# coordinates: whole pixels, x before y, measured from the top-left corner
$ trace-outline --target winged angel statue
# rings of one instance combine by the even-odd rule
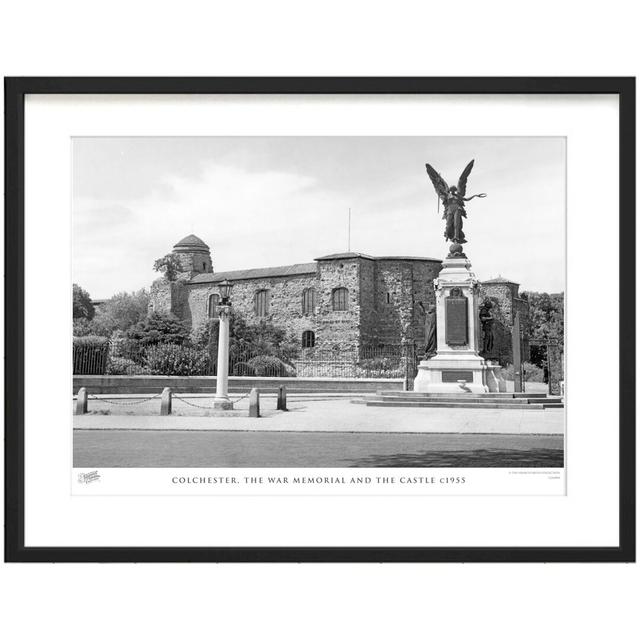
[[[426,169],[438,196],[442,200],[444,207],[443,219],[447,220],[444,235],[446,240],[458,244],[466,243],[465,235],[462,229],[463,225],[462,217],[467,218],[464,203],[476,197],[486,197],[485,193],[478,194],[465,198],[468,177],[474,165],[474,160],[471,160],[465,168],[460,177],[457,186],[449,187],[443,178],[430,164],[426,164]]]

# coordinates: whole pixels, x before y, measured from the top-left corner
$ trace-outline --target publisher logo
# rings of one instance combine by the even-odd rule
[[[100,480],[100,475],[98,471],[94,471],[83,473],[78,474],[78,482],[81,483],[88,484]]]

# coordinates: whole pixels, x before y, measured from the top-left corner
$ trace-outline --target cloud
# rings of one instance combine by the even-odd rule
[[[151,269],[154,259],[170,251],[176,242],[189,233],[195,233],[211,246],[215,269],[220,270],[308,261],[334,248],[335,232],[331,221],[347,211],[344,198],[323,187],[312,177],[293,173],[273,171],[249,171],[239,168],[209,164],[193,179],[168,174],[153,193],[143,198],[122,202],[102,203],[80,198],[74,204],[74,278],[97,297],[109,296],[119,288],[134,289],[148,285],[156,275]]]
[[[323,142],[331,148],[323,154],[314,154],[314,141],[286,141],[261,155],[256,153],[256,141],[241,139],[224,142],[239,146],[233,158],[208,150],[205,159],[199,151],[190,160],[188,174],[179,169],[181,156],[163,148],[156,163],[151,155],[131,159],[129,183],[145,182],[145,189],[120,188],[123,168],[109,175],[113,161],[106,157],[95,164],[93,179],[107,198],[75,197],[73,204],[74,238],[74,279],[97,298],[107,297],[120,290],[133,290],[148,286],[158,275],[151,269],[155,259],[169,252],[176,241],[193,232],[211,246],[214,269],[220,271],[312,261],[317,256],[347,250],[347,211],[352,208],[351,250],[377,255],[412,255],[444,258],[448,249],[443,237],[442,209],[423,169],[414,171],[422,150],[411,156],[406,142],[393,157],[384,155],[385,145],[400,144],[372,139],[373,151],[365,145],[357,154],[348,138]],[[529,142],[500,139],[491,159],[479,164],[469,192],[486,191],[489,197],[469,202],[465,229],[470,243],[465,246],[478,276],[483,279],[500,274],[520,282],[527,289],[559,291],[564,289],[564,155],[552,154],[538,141],[535,154],[507,150],[515,147],[529,149]],[[354,153],[340,165],[330,150]],[[81,193],[92,193],[90,177]]]

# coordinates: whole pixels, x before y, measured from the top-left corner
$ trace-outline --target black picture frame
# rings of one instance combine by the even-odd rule
[[[25,562],[634,562],[635,556],[635,220],[635,78],[625,77],[218,77],[5,77],[5,477],[5,562]],[[620,538],[618,546],[606,547],[214,547],[26,547],[24,539],[24,256],[24,160],[25,144],[24,107],[26,94],[527,94],[616,94],[619,98],[620,223],[620,299],[620,348],[619,491],[619,522]]]

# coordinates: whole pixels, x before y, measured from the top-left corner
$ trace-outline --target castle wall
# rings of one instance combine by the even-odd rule
[[[376,301],[377,331],[377,340],[383,344],[396,344],[412,338],[413,319],[414,315],[413,302],[415,295],[413,288],[414,284],[413,264],[409,262],[385,260],[377,262],[376,287],[375,297]]]
[[[360,347],[360,282],[361,266],[364,260],[360,258],[347,258],[334,260],[323,260],[318,262],[318,279],[319,309],[316,338],[318,346],[326,347],[337,344]],[[344,286],[348,291],[348,308],[343,311],[333,311],[333,290]]]
[[[306,330],[316,331],[316,314],[303,316],[302,297],[304,289],[317,286],[317,280],[314,274],[239,280],[234,280],[231,295],[233,310],[242,315],[248,323],[253,324],[263,319],[286,330],[289,336],[297,342],[301,342],[302,332]],[[201,284],[188,284],[188,303],[191,326],[195,327],[205,322],[208,317],[208,301],[210,295],[219,293],[217,283],[203,283]],[[267,290],[269,299],[268,315],[261,317],[256,316],[254,304],[255,293],[261,290]]]
[[[419,303],[426,308],[435,302],[433,282],[441,270],[441,262],[400,257],[373,258],[355,254],[345,254],[318,259],[316,273],[294,273],[246,279],[229,277],[233,282],[232,299],[233,309],[252,325],[263,319],[285,330],[291,340],[301,345],[303,331],[314,331],[316,348],[324,349],[337,345],[348,349],[380,345],[398,345],[406,340],[424,346],[425,314]],[[194,328],[208,320],[209,295],[218,293],[218,282],[194,282],[190,280],[196,273],[213,273],[209,250],[198,238],[187,237],[183,249],[177,244],[174,253],[180,258],[182,270],[176,282],[159,279],[152,284],[150,309],[161,312],[171,312]],[[512,362],[511,335],[515,311],[519,312],[524,336],[529,332],[529,310],[527,301],[519,297],[517,284],[505,281],[482,283],[480,291],[481,298],[490,297],[493,303],[494,327],[494,351],[490,356],[504,364]],[[256,293],[263,289],[268,291],[268,314],[262,317],[256,316],[254,302]],[[316,306],[312,313],[305,315],[303,308],[303,291],[312,286],[316,292]],[[347,310],[333,310],[333,291],[341,287],[347,288]],[[529,345],[524,339],[524,358],[528,357]]]
[[[179,318],[190,322],[189,297],[189,292],[187,286],[183,280],[179,280],[171,282],[161,278],[152,283],[150,293],[150,305],[149,312],[153,311],[163,313],[172,313]]]
[[[370,262],[372,278],[365,278],[363,269],[362,289],[368,292],[362,296],[361,323],[364,344],[398,344],[406,340],[424,343],[424,314],[417,302],[422,302],[425,308],[436,301],[432,282],[440,270],[441,264],[437,262],[395,259],[383,259]]]
[[[377,343],[377,333],[376,284],[377,262],[372,260],[361,260],[360,269],[360,329],[361,341],[363,345],[371,345]]]
[[[316,274],[291,275],[233,280],[232,301],[234,309],[250,323],[258,322],[261,318],[255,315],[254,298],[257,291],[268,290],[269,310],[264,319],[286,330],[292,340],[301,344],[303,331],[310,330],[315,333],[317,347],[324,348],[340,345],[348,349],[382,344],[393,345],[406,340],[424,341],[424,314],[416,303],[421,300],[425,306],[435,301],[432,282],[440,270],[440,263],[402,259],[374,259],[347,256],[343,258],[319,260]],[[193,282],[180,278],[177,282],[169,283],[161,279],[153,283],[151,295],[154,308],[159,311],[170,311],[194,328],[208,319],[209,296],[218,293],[217,283]],[[304,315],[302,301],[303,291],[312,286],[316,292],[316,306],[312,314]],[[333,291],[341,286],[348,290],[347,310],[333,310]]]

